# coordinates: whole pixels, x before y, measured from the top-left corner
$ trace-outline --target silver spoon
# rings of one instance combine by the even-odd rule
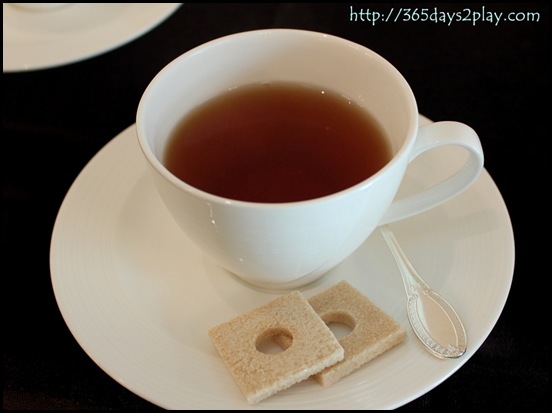
[[[464,327],[458,315],[449,303],[429,286],[416,271],[401,248],[393,233],[388,225],[383,225],[379,227],[391,250],[401,272],[407,296],[407,314],[411,325],[416,335],[429,351],[438,358],[458,358],[465,353],[467,345],[467,339]]]

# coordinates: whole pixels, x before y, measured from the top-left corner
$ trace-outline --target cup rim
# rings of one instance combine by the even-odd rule
[[[198,45],[178,56],[162,68],[152,79],[141,96],[136,115],[136,131],[140,147],[147,160],[154,170],[173,185],[189,193],[202,198],[207,202],[214,204],[231,204],[243,207],[254,208],[291,208],[316,204],[324,201],[330,202],[350,193],[360,191],[371,185],[396,164],[400,162],[414,142],[419,125],[417,102],[410,86],[400,71],[384,57],[366,46],[338,36],[322,32],[299,29],[275,28],[273,29],[261,29],[238,32],[216,38]],[[144,127],[141,122],[141,115],[144,109],[144,99],[156,80],[180,61],[212,45],[249,35],[267,35],[284,32],[291,33],[300,33],[301,35],[322,37],[341,42],[350,46],[362,49],[386,65],[393,71],[395,76],[401,83],[413,103],[413,113],[407,113],[413,118],[408,120],[408,135],[400,147],[387,163],[376,172],[358,183],[331,194],[306,200],[283,202],[261,202],[247,201],[219,196],[198,188],[178,178],[168,170],[153,152],[145,137]]]

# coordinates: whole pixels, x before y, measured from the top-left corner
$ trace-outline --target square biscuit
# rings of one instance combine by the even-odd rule
[[[248,402],[254,404],[319,372],[343,359],[345,352],[333,333],[317,314],[302,294],[298,290],[279,297],[268,303],[214,327],[209,330],[209,337]],[[276,354],[269,354],[260,350],[261,344],[267,340],[277,339],[279,337],[286,337],[286,348]]]
[[[329,324],[333,322],[346,324],[353,330],[338,340],[346,352],[344,359],[313,376],[322,386],[327,387],[356,370],[366,363],[402,342],[406,337],[406,332],[402,326],[346,281],[342,281],[334,286],[310,298],[309,303],[325,323]]]

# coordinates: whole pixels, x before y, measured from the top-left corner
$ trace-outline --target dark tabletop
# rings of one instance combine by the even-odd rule
[[[486,168],[501,192],[510,214],[516,246],[514,277],[507,303],[491,334],[470,360],[446,381],[401,409],[474,408],[543,408],[549,405],[549,307],[543,306],[550,297],[548,287],[549,257],[545,252],[549,217],[544,211],[551,184],[545,174],[545,144],[550,140],[549,49],[549,5],[533,3],[492,4],[433,4],[347,3],[201,4],[185,3],[177,12],[159,26],[130,43],[93,58],[52,69],[3,74],[3,239],[4,273],[3,304],[3,409],[154,409],[158,408],[120,385],[91,360],[70,333],[60,313],[52,289],[49,264],[50,239],[56,215],[64,197],[79,172],[104,145],[135,121],[137,104],[147,84],[162,67],[182,53],[202,43],[224,35],[251,29],[286,27],[323,31],[358,42],[383,55],[402,72],[416,93],[420,112],[433,120],[457,120],[469,124],[478,132],[486,155]],[[459,12],[463,17],[500,12],[519,21],[426,22],[416,9],[427,7],[429,12]],[[386,12],[411,7],[410,22],[406,13],[395,22],[370,22],[367,13],[351,21],[351,10]]]

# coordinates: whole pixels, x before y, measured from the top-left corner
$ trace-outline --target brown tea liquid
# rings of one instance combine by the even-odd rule
[[[368,113],[357,104],[335,93],[295,83],[271,83],[244,86],[222,94],[208,101],[183,118],[173,132],[166,150],[164,164],[173,174],[194,187],[213,194],[236,200],[270,203],[292,202],[311,199],[335,193],[365,180],[383,167],[392,157],[387,139],[379,126]]]

